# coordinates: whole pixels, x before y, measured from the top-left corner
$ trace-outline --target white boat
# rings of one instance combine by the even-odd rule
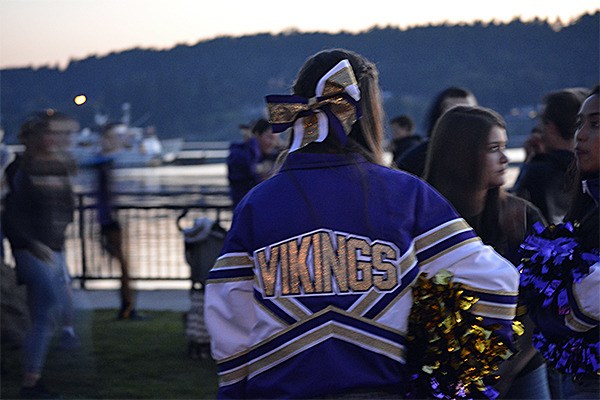
[[[123,126],[118,127],[117,139],[118,143],[108,155],[113,159],[113,168],[129,168],[157,166],[173,162],[176,158],[184,143],[184,138],[160,139],[154,134],[148,135],[142,128]],[[79,166],[84,167],[92,165],[102,153],[102,141],[99,133],[86,129],[76,133],[72,141],[71,151]]]

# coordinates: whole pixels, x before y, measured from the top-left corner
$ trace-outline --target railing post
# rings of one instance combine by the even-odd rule
[[[81,256],[81,260],[82,274],[80,280],[80,288],[85,290],[85,284],[87,273],[87,261],[85,239],[85,223],[84,218],[85,214],[84,195],[82,194],[78,194],[78,202],[79,224],[79,232]]]

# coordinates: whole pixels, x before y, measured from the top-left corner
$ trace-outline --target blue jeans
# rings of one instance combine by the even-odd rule
[[[66,283],[64,255],[60,252],[54,252],[54,260],[50,263],[46,263],[37,258],[29,251],[15,249],[14,254],[17,274],[19,281],[26,285],[31,322],[31,326],[24,343],[24,367],[26,373],[40,373],[44,363],[52,335],[53,321],[53,312],[63,303]]]
[[[545,364],[542,364],[541,366],[525,375],[514,380],[508,393],[504,396],[508,399],[523,399],[548,400],[552,399],[550,392],[547,373],[547,369]]]
[[[558,399],[600,399],[600,380],[596,377],[590,377],[585,379],[579,383],[574,382],[571,374],[563,374],[551,369],[549,372],[549,379],[553,392],[553,398]]]

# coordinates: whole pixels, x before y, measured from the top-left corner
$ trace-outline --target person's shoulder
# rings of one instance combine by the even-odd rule
[[[396,161],[397,166],[402,169],[410,172],[416,175],[420,175],[424,167],[427,152],[429,143],[427,139],[417,144],[412,147],[402,154]]]
[[[525,165],[530,165],[531,167],[542,168],[548,168],[558,164],[562,165],[569,164],[575,157],[574,151],[564,150],[553,150],[546,152],[537,154]]]
[[[243,148],[246,146],[246,142],[241,142],[237,141],[239,142],[231,142],[229,145],[229,149],[231,150],[235,150]]]
[[[428,183],[420,177],[409,171],[401,169],[374,164],[372,164],[372,169],[375,174],[379,174],[386,187],[391,187],[396,188],[402,191],[412,190],[412,188],[425,187],[431,187]]]
[[[408,142],[413,143],[416,145],[423,143],[424,141],[423,137],[422,137],[418,135],[411,135],[406,138]]]
[[[401,158],[402,159],[411,159],[416,157],[420,157],[422,154],[426,152],[429,144],[429,140],[422,140],[417,136],[419,139],[418,143],[413,147],[406,152]]]
[[[236,160],[242,158],[247,158],[249,153],[251,152],[252,147],[252,143],[248,142],[234,142],[230,144],[229,149],[228,160],[231,161]]]
[[[23,179],[28,180],[28,173],[24,167],[23,156],[18,153],[13,160],[7,165],[3,172],[4,177],[5,181],[12,190],[16,190],[14,189],[21,184],[17,182],[23,182]]]
[[[22,156],[18,154],[17,154],[13,160],[7,165],[4,171],[4,173],[8,176],[10,176],[14,175],[15,171],[21,166],[22,162]]]
[[[572,163],[575,158],[575,152],[568,150],[554,150],[548,154],[548,163],[552,165],[552,167],[556,167],[561,170],[566,169]]]
[[[251,138],[251,139],[241,142],[232,142],[229,147],[230,154],[232,152],[236,153],[253,151],[258,147],[258,143],[256,139],[255,138]]]
[[[526,209],[533,208],[531,209],[536,209],[538,208],[529,201],[523,198],[511,193],[506,193],[505,202],[506,206],[510,207]]]
[[[531,218],[545,222],[545,218],[544,218],[542,213],[538,207],[528,200],[511,193],[507,192],[504,201],[504,205],[507,209],[520,212],[523,211]]]
[[[521,169],[521,173],[526,181],[532,181],[537,182],[546,181],[549,174],[552,170],[552,165],[553,163],[550,156],[547,154],[540,154],[531,159],[530,161],[523,164]]]

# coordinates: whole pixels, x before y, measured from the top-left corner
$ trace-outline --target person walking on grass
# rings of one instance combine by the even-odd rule
[[[75,169],[74,160],[67,155],[65,146],[71,133],[78,129],[78,124],[71,118],[52,109],[37,113],[28,119],[20,128],[19,138],[25,147],[24,153],[16,158],[5,170],[9,191],[5,199],[2,216],[2,225],[11,246],[16,265],[16,273],[19,283],[26,285],[31,321],[31,325],[24,344],[24,372],[21,391],[21,398],[52,398],[57,396],[45,388],[41,381],[43,368],[53,332],[52,325],[54,312],[58,310],[65,324],[61,344],[63,348],[78,347],[78,340],[72,326],[72,315],[73,309],[70,284],[64,253],[66,228],[73,221],[74,199],[71,178]]]

